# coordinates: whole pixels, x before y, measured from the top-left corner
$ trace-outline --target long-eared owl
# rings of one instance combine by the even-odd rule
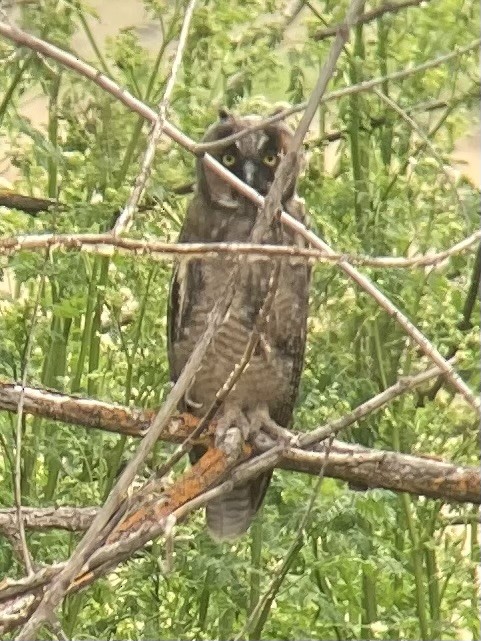
[[[248,365],[218,412],[217,432],[221,434],[232,425],[251,432],[262,427],[267,420],[284,427],[289,425],[297,395],[305,348],[310,270],[307,264],[283,258],[275,295],[266,326]],[[235,283],[235,291],[229,310],[208,349],[203,362],[178,409],[202,417],[242,355],[269,287],[272,263],[244,256],[238,258],[239,268]],[[235,264],[233,256],[224,254],[214,258],[180,261],[173,273],[168,312],[168,352],[171,380],[177,380],[195,345],[204,332],[208,316],[216,301],[223,295],[228,277]],[[199,159],[197,163],[197,183],[195,196],[189,205],[178,242],[247,242],[259,212],[258,207],[227,184]],[[292,131],[284,124],[273,124],[251,132],[213,154],[226,168],[261,194],[266,195],[272,183],[276,169],[292,138]],[[207,526],[215,539],[233,539],[246,531],[262,502],[271,477],[270,471],[210,503],[206,507]],[[237,117],[222,111],[220,120],[208,129],[203,140],[207,142],[219,140],[259,122],[259,116]],[[294,195],[297,175],[285,186],[282,207],[298,220],[304,221],[303,203]],[[304,240],[287,228],[283,228],[280,235],[263,238],[263,242],[304,246]],[[190,455],[195,462],[205,450],[195,446]]]

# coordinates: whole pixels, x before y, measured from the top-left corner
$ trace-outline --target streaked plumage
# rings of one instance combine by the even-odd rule
[[[253,428],[256,423],[262,423],[262,413],[267,410],[270,418],[285,428],[290,422],[295,401],[303,362],[308,304],[309,268],[301,263],[292,264],[286,259],[282,264],[278,285],[267,328],[249,363],[218,415],[220,422],[228,422],[236,416]],[[216,394],[242,356],[258,312],[266,296],[272,264],[246,257],[241,259],[234,297],[228,314],[210,346],[180,409],[201,417],[209,407]],[[168,314],[169,363],[172,381],[177,379],[196,343],[205,330],[207,317],[215,302],[222,294],[234,264],[232,258],[224,256],[206,260],[195,259],[179,264],[173,274]],[[248,240],[258,212],[256,206],[233,190],[199,160],[197,167],[197,192],[187,211],[179,242],[244,242]],[[284,124],[278,124],[249,134],[229,147],[214,154],[227,168],[264,195],[269,189],[277,165],[292,134]],[[271,475],[263,474],[254,481],[211,503],[206,508],[208,528],[215,538],[234,538],[247,530],[264,497]],[[255,121],[255,115],[241,118],[225,115],[205,134],[204,141],[217,140],[242,129]],[[292,215],[301,220],[305,217],[302,204],[294,195],[295,179],[286,188],[283,205]],[[282,244],[304,244],[303,240],[284,229],[282,233]],[[197,448],[191,453],[191,460],[196,461],[203,452]],[[275,242],[273,236],[263,241]]]

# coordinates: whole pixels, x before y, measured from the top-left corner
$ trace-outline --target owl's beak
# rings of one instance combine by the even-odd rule
[[[256,168],[254,162],[250,160],[247,160],[244,164],[244,180],[249,186],[253,186],[254,183],[255,171]]]

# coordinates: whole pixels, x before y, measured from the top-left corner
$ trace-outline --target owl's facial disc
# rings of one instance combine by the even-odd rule
[[[245,153],[236,144],[227,149],[220,155],[219,160],[224,166],[227,169],[255,190],[262,195],[266,195],[274,178],[275,171],[277,167],[280,157],[276,149],[271,145],[267,148],[257,151],[257,154]]]

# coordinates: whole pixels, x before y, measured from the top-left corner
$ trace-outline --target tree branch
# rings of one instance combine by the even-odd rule
[[[464,381],[417,327],[366,277],[346,261],[339,261],[339,267],[380,305],[403,329],[419,347],[442,371],[446,376],[447,380],[475,410],[479,414],[480,404],[478,398]],[[111,80],[90,66],[64,51],[42,40],[4,23],[0,23],[0,34],[5,36],[18,43],[29,47],[55,59],[91,79],[121,101],[154,123],[157,117],[154,111],[123,90]],[[241,193],[250,199],[264,210],[265,199],[226,169],[210,155],[206,154],[202,158],[206,165]],[[280,217],[282,223],[301,235],[312,245],[330,255],[335,255],[335,250],[283,210]],[[181,132],[165,121],[164,132],[191,152],[195,150],[195,144]]]
[[[121,234],[129,228],[150,174],[150,168],[154,159],[156,146],[164,131],[167,118],[167,111],[177,75],[179,70],[191,20],[197,0],[190,0],[185,12],[174,59],[162,99],[158,106],[158,113],[149,136],[140,171],[125,207],[118,217],[112,230],[114,236]]]
[[[185,257],[194,258],[210,258],[228,254],[254,256],[259,259],[271,260],[273,256],[288,257],[294,260],[307,260],[312,263],[319,262],[338,263],[345,260],[351,264],[379,268],[406,268],[434,266],[454,256],[470,250],[481,238],[481,231],[477,231],[447,249],[434,253],[416,255],[408,258],[385,256],[374,257],[345,253],[329,253],[324,250],[291,246],[248,243],[173,243],[158,241],[147,241],[123,237],[114,237],[110,233],[88,234],[41,234],[0,238],[0,255],[9,255],[21,250],[38,251],[45,249],[55,250],[59,249],[76,250],[109,255],[117,252],[126,254],[131,253],[137,256],[150,256],[162,260]]]
[[[372,450],[335,441],[326,469],[326,475],[351,482],[357,482],[372,487],[382,487],[399,491],[407,491],[428,496],[440,496],[458,501],[469,500],[477,502],[479,491],[476,481],[469,468],[461,468],[452,464],[402,454]],[[46,418],[143,438],[155,414],[153,410],[138,410],[89,399],[81,399],[55,392],[25,387],[24,402],[24,412]],[[295,432],[302,447],[314,447],[313,452],[294,448],[284,451],[280,460],[280,467],[315,474],[319,472],[322,456],[317,456],[322,450],[322,445],[315,445],[318,441],[354,423],[399,396],[434,377],[440,372],[436,367],[404,380],[345,415],[310,433]],[[199,420],[188,414],[183,414],[172,418],[166,429],[161,435],[161,440],[173,443],[181,443],[193,432]],[[9,383],[0,383],[0,408],[15,412],[20,386]],[[211,444],[216,422],[194,443]],[[468,492],[463,484],[467,478],[471,479]]]
[[[399,3],[387,2],[383,3],[381,7],[364,13],[355,20],[354,24],[364,24],[373,21],[387,13],[394,14],[402,10],[412,7],[419,6],[423,1],[426,5],[430,0],[405,0]],[[334,25],[318,31],[313,36],[314,40],[319,41],[336,35],[338,29],[340,25]]]

